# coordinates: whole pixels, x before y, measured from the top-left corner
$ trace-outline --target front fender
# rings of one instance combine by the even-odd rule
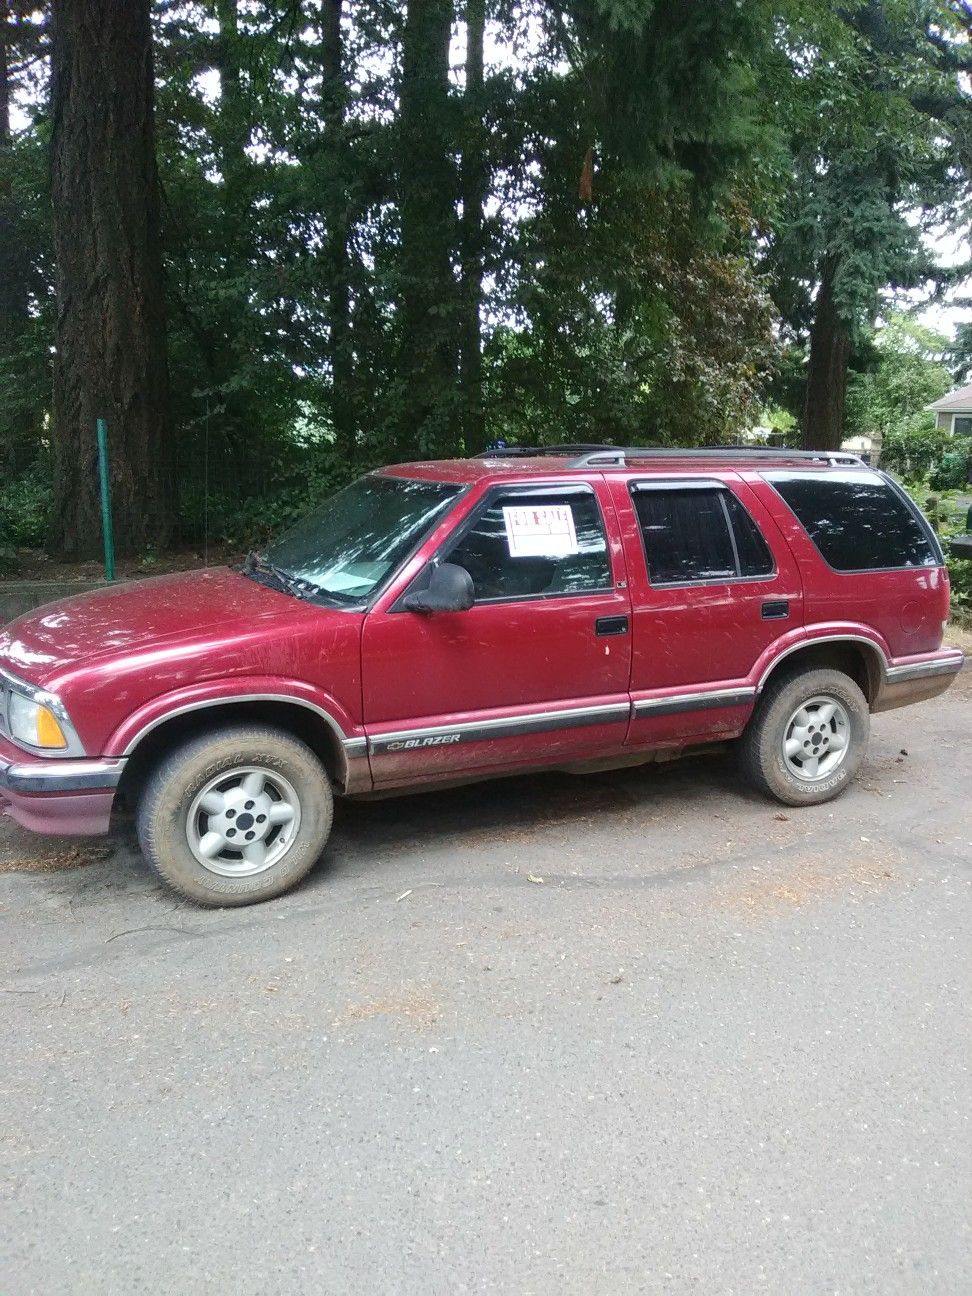
[[[344,707],[333,697],[303,681],[270,676],[248,676],[222,680],[212,680],[165,693],[150,700],[128,716],[115,728],[107,740],[102,754],[107,757],[127,757],[148,733],[169,719],[195,711],[239,702],[276,701],[303,706],[315,713],[330,727],[349,756],[365,745],[364,728],[355,723]]]

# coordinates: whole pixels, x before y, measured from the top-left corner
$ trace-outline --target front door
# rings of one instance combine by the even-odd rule
[[[363,698],[375,786],[403,785],[418,780],[593,757],[622,748],[629,720],[630,610],[621,545],[605,528],[605,510],[612,507],[605,486],[574,483],[490,488],[434,556],[466,568],[473,580],[476,601],[470,611],[430,614],[404,611],[401,600],[408,587],[395,587],[365,619],[362,648]]]

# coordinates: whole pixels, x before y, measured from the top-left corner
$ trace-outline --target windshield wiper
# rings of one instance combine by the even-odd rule
[[[244,574],[251,575],[255,573],[271,576],[283,591],[299,599],[310,599],[322,592],[318,586],[271,563],[266,556],[255,551],[249,551],[244,566]]]

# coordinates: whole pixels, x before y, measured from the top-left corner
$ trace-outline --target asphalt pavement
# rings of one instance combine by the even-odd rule
[[[553,775],[342,808],[325,862],[298,892],[257,909],[203,912],[156,888],[125,833],[105,843],[42,842],[5,823],[0,830],[3,1235],[0,1288],[6,1296],[34,1293],[305,1293],[716,1294],[938,1294],[972,1292],[972,942],[972,671],[940,700],[874,718],[870,756],[856,785],[836,803],[810,810],[786,810],[745,789],[724,755],[586,778]]]

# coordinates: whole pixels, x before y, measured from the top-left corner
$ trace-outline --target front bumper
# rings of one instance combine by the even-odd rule
[[[17,822],[31,831],[55,835],[97,835],[107,832],[116,790],[125,765],[125,760],[11,759],[11,748],[5,742],[0,753],[0,807]]]

